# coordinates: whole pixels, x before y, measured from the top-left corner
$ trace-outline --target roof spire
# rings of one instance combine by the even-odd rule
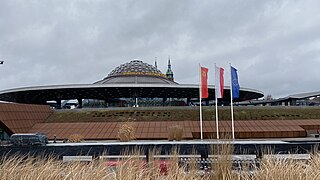
[[[168,70],[167,68],[166,76],[169,80],[174,81],[173,72],[171,68],[171,60],[169,55],[168,57]]]
[[[157,69],[157,57],[155,57],[155,66]]]

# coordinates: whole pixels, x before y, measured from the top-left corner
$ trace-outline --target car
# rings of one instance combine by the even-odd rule
[[[26,133],[24,134],[14,134],[10,136],[10,142],[11,142],[13,146],[45,146],[47,143],[48,145],[48,140],[47,135],[46,135],[42,133]]]

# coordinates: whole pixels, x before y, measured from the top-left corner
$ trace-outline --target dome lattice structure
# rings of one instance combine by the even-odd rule
[[[163,73],[155,67],[140,60],[133,60],[129,62],[121,65],[112,70],[108,76],[109,77],[113,76],[124,75],[128,73],[133,73],[150,74],[159,75]]]
[[[107,77],[102,80],[95,83],[96,84],[177,84],[177,83],[168,79],[165,74],[164,74],[158,69],[154,66],[144,62],[136,59],[129,62],[122,64],[114,69],[109,73]]]

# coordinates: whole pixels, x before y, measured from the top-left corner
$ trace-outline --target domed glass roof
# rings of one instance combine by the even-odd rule
[[[160,76],[164,76],[164,74],[154,66],[151,65],[143,62],[144,61],[138,60],[133,60],[129,62],[128,63],[122,64],[114,69],[114,71],[113,69],[109,75],[108,73],[108,77],[123,75],[147,75]]]
[[[176,82],[172,81],[165,76],[167,75],[164,74],[154,66],[143,62],[144,61],[138,60],[133,60],[129,62],[121,65],[117,67],[109,73],[107,77],[106,77],[102,80],[94,83],[96,84],[177,84]]]

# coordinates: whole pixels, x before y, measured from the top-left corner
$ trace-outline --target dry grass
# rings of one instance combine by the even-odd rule
[[[183,127],[179,125],[175,125],[169,128],[168,129],[168,140],[170,141],[174,140],[181,141],[183,138]]]
[[[215,155],[216,159],[216,161],[211,165],[214,173],[213,172],[214,179],[224,179],[222,180],[228,179],[232,179],[234,178],[234,174],[232,172],[232,162],[233,146],[231,140],[227,139],[220,144],[216,145],[212,148],[213,152],[212,154]]]
[[[291,180],[306,179],[306,173],[309,171],[306,171],[305,166],[306,168],[306,164],[290,159],[276,159],[270,158],[272,159],[263,160],[261,168],[251,176],[254,179],[268,180],[269,178],[281,180],[286,179]],[[248,174],[247,176],[243,176],[248,178]]]
[[[129,122],[124,122],[124,123],[120,125],[118,133],[118,137],[120,141],[127,141],[134,140],[135,138],[135,129],[134,122],[127,121]]]
[[[45,159],[33,157],[22,157],[14,156],[16,157],[3,158],[0,166],[0,179],[5,180],[18,180],[22,179],[29,180],[38,179],[42,180],[49,179],[55,179],[59,180],[66,179],[105,179],[113,176],[113,172],[109,171],[106,167],[99,164],[90,163],[92,164],[84,164],[79,162],[71,163],[66,164],[53,158],[47,158]]]
[[[68,142],[75,143],[77,143],[83,141],[83,136],[79,134],[73,134],[68,137]]]
[[[199,165],[196,163],[192,163],[187,166],[179,164],[178,149],[173,149],[171,153],[172,158],[168,160],[167,169],[166,173],[162,172],[157,159],[154,160],[153,156],[159,154],[159,151],[153,150],[149,152],[150,155],[149,164],[139,156],[145,154],[140,149],[129,152],[125,152],[126,158],[118,160],[118,165],[112,168],[106,165],[106,160],[97,160],[90,163],[75,162],[71,163],[64,163],[60,160],[53,158],[21,157],[20,156],[4,157],[0,160],[0,179],[6,180],[31,179],[47,180],[86,179],[98,179],[111,180],[115,179],[136,180],[170,180],[174,179],[179,180],[208,179],[234,179],[241,180],[254,179],[265,180],[269,179],[278,180],[288,179],[293,180],[304,179],[309,180],[320,179],[320,157],[318,153],[315,153],[310,160],[304,161],[300,161],[289,159],[280,159],[274,158],[262,159],[261,166],[253,171],[244,168],[244,171],[236,171],[232,170],[231,157],[231,153],[233,148],[231,143],[227,142],[213,148],[212,153],[217,156],[216,163],[212,165],[212,170],[210,174],[203,176],[199,173]]]

